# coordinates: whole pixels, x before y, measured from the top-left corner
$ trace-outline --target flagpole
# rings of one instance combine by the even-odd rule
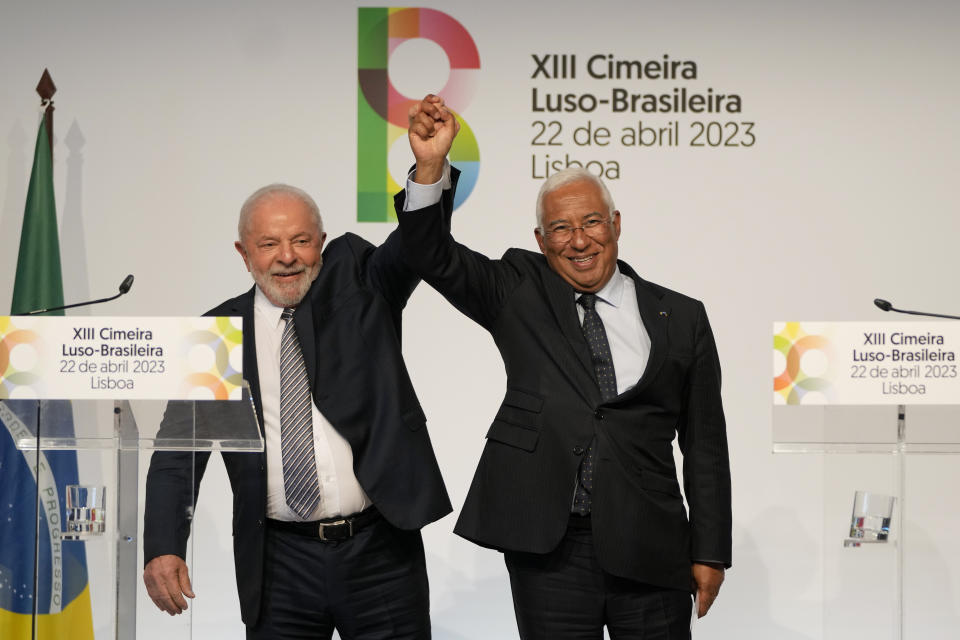
[[[35,458],[34,462],[36,473],[34,558],[33,593],[33,611],[32,640],[37,640],[39,616],[38,610],[39,604],[39,576],[40,508],[40,488],[39,475],[41,432],[41,418],[40,401],[37,401]],[[45,68],[38,84],[36,90],[41,99],[41,106],[44,110],[43,116],[44,124],[46,129],[51,160],[51,172],[53,164],[53,118],[55,109],[52,98],[56,91],[56,87],[48,70]]]

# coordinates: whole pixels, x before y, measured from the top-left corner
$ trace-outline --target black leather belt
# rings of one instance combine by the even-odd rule
[[[316,538],[323,541],[336,542],[347,540],[364,528],[383,517],[375,507],[369,507],[363,511],[349,516],[338,518],[332,518],[316,521],[285,521],[267,518],[266,522],[268,526],[275,529],[307,537]]]

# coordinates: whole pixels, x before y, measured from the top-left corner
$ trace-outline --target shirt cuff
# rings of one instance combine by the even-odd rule
[[[722,567],[726,567],[727,563],[723,561],[716,560],[700,559],[691,560],[693,564],[694,563],[708,565],[719,565]]]
[[[450,167],[449,161],[445,159],[442,178],[435,183],[427,185],[417,183],[412,180],[415,169],[410,171],[407,178],[404,211],[415,211],[438,203],[441,199],[443,190],[451,188]]]

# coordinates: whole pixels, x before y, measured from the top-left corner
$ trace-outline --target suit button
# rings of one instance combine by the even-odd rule
[[[595,415],[596,419],[601,420],[604,418],[602,411],[598,408],[595,412]]]
[[[578,445],[573,447],[573,453],[578,456],[582,455],[584,452],[584,448]]]

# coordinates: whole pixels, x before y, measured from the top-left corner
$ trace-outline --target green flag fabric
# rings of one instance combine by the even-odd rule
[[[12,315],[22,314],[36,309],[63,306],[63,286],[53,180],[53,166],[51,149],[45,120],[41,120],[37,137],[34,159],[26,201],[11,309]],[[52,314],[63,315],[62,310]]]

